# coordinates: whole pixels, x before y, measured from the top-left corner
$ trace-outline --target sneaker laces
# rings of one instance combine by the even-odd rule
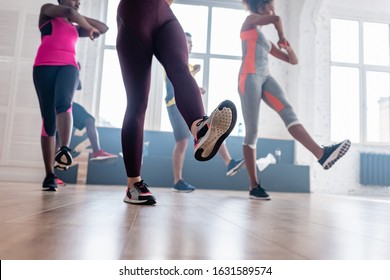
[[[203,125],[197,132],[196,137],[194,140],[194,145],[196,146],[199,141],[199,139],[203,137],[207,132],[208,131],[208,127],[207,125]],[[200,120],[196,125],[198,128],[210,118],[207,116],[203,116],[202,120]]]
[[[208,116],[203,116],[202,120],[201,120],[195,125],[198,126],[199,126],[209,118]]]
[[[139,191],[141,193],[150,193],[150,191],[148,189],[148,185],[142,180],[139,182],[133,184],[135,185],[133,185],[135,189]]]

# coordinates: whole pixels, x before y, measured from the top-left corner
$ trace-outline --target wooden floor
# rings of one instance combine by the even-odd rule
[[[282,259],[351,260],[390,259],[390,198],[355,197],[309,194],[271,193],[273,201],[254,201],[247,198],[248,192],[199,190],[188,194],[172,193],[169,189],[151,188],[158,200],[157,206],[136,206],[123,203],[124,187],[113,186],[71,185],[60,187],[57,193],[41,192],[40,184],[0,183],[0,259],[69,259],[74,260],[117,259],[207,260],[238,259],[242,260],[255,259],[277,260]]]

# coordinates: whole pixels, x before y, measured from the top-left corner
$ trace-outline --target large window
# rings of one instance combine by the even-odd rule
[[[192,36],[193,45],[192,52],[190,56],[190,64],[201,64],[201,70],[195,77],[198,85],[206,90],[206,94],[203,97],[204,105],[208,115],[223,100],[228,99],[232,100],[237,106],[238,116],[237,123],[243,123],[239,97],[237,89],[238,74],[241,60],[241,43],[239,35],[241,26],[247,14],[241,7],[229,5],[226,0],[222,8],[221,3],[217,6],[210,0],[208,4],[196,5],[197,1],[179,1],[187,4],[173,4],[172,9],[182,26],[185,32],[189,32]],[[164,101],[163,103],[161,125],[161,129],[169,131],[172,130],[166,110]],[[238,134],[238,124],[232,134]]]
[[[336,141],[348,138],[355,142],[366,143],[390,143],[390,137],[390,33],[389,24],[341,19],[331,19],[331,134],[332,140]]]
[[[107,20],[107,24],[110,28],[109,32],[106,33],[105,38],[105,44],[104,48],[101,87],[99,114],[100,124],[109,126],[121,127],[126,105],[126,96],[120,69],[119,62],[115,46],[116,42],[117,28],[116,17],[117,7],[120,0],[108,0]]]
[[[199,86],[205,89],[206,93],[203,97],[204,105],[208,115],[223,99],[230,99],[237,105],[238,113],[238,121],[243,123],[237,87],[237,79],[241,58],[241,44],[239,36],[239,30],[247,14],[242,8],[241,2],[227,1],[202,1],[201,5],[198,0],[190,0],[186,1],[176,1],[171,7],[185,31],[192,34],[193,46],[189,64],[201,64],[201,70],[195,78]],[[105,37],[104,54],[99,115],[101,122],[117,127],[121,127],[126,101],[125,94],[115,47],[116,33],[116,9],[120,0],[109,0],[107,20],[110,30]],[[156,93],[161,95],[158,99],[154,93],[149,98],[161,102],[161,118],[156,118],[154,122],[159,122],[160,130],[172,131],[165,105],[165,85]],[[151,82],[156,84],[156,79],[164,80],[164,75],[154,75]]]

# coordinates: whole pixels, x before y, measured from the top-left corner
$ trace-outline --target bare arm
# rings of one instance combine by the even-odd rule
[[[91,18],[85,17],[84,17],[88,23],[99,31],[99,34],[95,34],[95,37],[93,38],[99,37],[100,34],[103,34],[107,32],[109,28],[106,24],[97,20]],[[82,27],[79,31],[80,37],[88,37],[88,30],[86,30],[83,28]]]
[[[68,18],[68,20],[77,24],[82,28],[86,30],[89,37],[93,39],[97,33],[101,32],[93,26],[80,14],[74,9],[70,7],[63,6],[63,5],[46,4],[41,7],[39,22],[41,26],[45,21],[46,21],[52,18],[56,18],[61,17]]]
[[[294,51],[288,42],[289,41],[285,41],[284,45],[283,45],[280,50],[275,44],[271,43],[272,44],[272,48],[271,49],[270,54],[277,58],[290,64],[295,65],[298,63],[298,59]]]
[[[252,14],[247,17],[242,27],[242,31],[250,30],[259,26],[267,25],[272,24],[274,25],[279,37],[279,41],[284,41],[285,39],[283,27],[281,18],[279,16],[275,15],[264,15]]]

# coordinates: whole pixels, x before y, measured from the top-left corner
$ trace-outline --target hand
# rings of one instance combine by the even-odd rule
[[[199,72],[201,68],[201,65],[197,64],[196,63],[193,67],[193,73],[195,74]]]
[[[280,49],[284,49],[289,46],[289,42],[285,39],[287,38],[282,37],[284,38],[280,38],[277,44]]]
[[[92,41],[96,38],[98,38],[100,35],[99,29],[98,31],[96,28],[91,28],[88,33],[89,36]]]

